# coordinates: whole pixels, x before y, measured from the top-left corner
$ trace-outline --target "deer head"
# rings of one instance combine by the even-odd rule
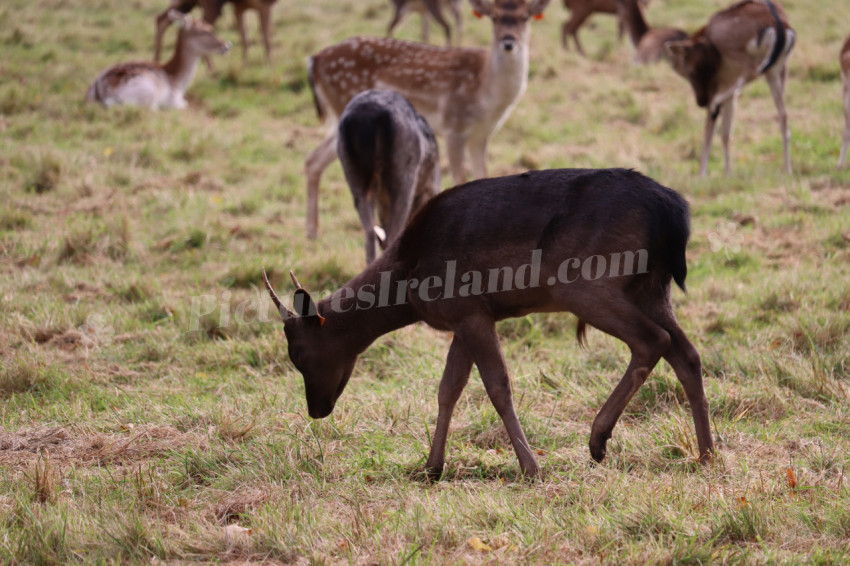
[[[709,42],[691,38],[685,40],[668,42],[665,46],[670,58],[671,64],[675,72],[689,81],[693,89],[698,107],[707,107],[711,102],[717,90],[716,74],[721,62],[721,55],[715,46]]]
[[[326,348],[322,345],[332,342],[324,338],[328,330],[322,331],[326,319],[318,313],[318,307],[307,291],[303,289],[294,274],[290,273],[296,289],[293,300],[294,313],[287,309],[272,288],[264,269],[263,271],[264,283],[283,321],[290,359],[303,376],[309,415],[313,418],[323,418],[330,414],[349,380],[359,352],[343,352],[331,347]]]
[[[500,46],[503,51],[510,52],[517,50],[518,46],[527,44],[528,38],[528,19],[541,17],[550,0],[534,0],[528,3],[523,0],[496,0],[492,3],[488,0],[470,0],[476,15],[489,17],[493,22],[493,29],[494,39]]]
[[[168,20],[176,24],[180,29],[179,40],[183,42],[190,51],[197,55],[226,54],[231,48],[230,42],[221,40],[215,35],[214,28],[208,23],[194,19],[172,8],[168,13]]]

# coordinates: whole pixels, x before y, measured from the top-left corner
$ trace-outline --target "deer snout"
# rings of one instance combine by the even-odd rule
[[[311,418],[316,419],[321,419],[326,417],[331,414],[335,406],[335,402],[308,403],[308,413]]]
[[[513,51],[517,46],[517,39],[511,35],[507,35],[502,38],[500,42],[500,46],[504,51],[509,52]]]

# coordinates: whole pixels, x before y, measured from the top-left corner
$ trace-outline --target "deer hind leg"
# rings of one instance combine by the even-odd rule
[[[707,113],[704,131],[704,140],[700,166],[700,174],[703,178],[707,176],[708,165],[711,145],[716,125],[717,112],[721,111],[719,107],[714,114],[709,106]]]
[[[264,45],[265,53],[267,62],[271,60],[271,41],[270,37],[271,27],[271,5],[267,4],[263,4],[258,8],[259,12],[260,29]]]
[[[337,130],[335,126],[317,148],[312,151],[306,160],[305,169],[307,180],[307,202],[306,231],[308,238],[315,239],[318,231],[319,197],[319,187],[322,173],[337,158]]]
[[[777,65],[770,69],[765,75],[767,81],[777,110],[780,130],[783,142],[783,147],[784,169],[787,174],[792,174],[792,169],[790,159],[790,133],[784,99],[784,95],[787,72],[787,67],[784,60],[781,65]]]
[[[428,458],[425,465],[428,475],[433,479],[439,479],[443,472],[448,431],[453,412],[460,395],[468,382],[473,361],[467,350],[456,336],[452,341],[447,358],[446,364],[440,384],[438,396],[439,410],[436,426]]]
[[[590,14],[582,12],[579,13],[573,12],[570,20],[565,23],[562,29],[562,46],[567,50],[567,35],[572,36],[573,39],[576,45],[577,50],[582,56],[586,56],[578,36],[578,31],[587,19]]]
[[[724,155],[724,170],[727,175],[731,172],[730,157],[730,148],[729,150],[731,136],[734,113],[735,105],[738,94],[736,91],[732,96],[723,103],[720,108],[721,112],[721,137]]]
[[[846,158],[848,146],[850,143],[850,76],[843,77],[843,101],[845,121],[841,151],[838,163],[838,168],[843,168]]]
[[[697,437],[699,453],[699,461],[704,464],[709,461],[714,451],[714,445],[710,427],[709,414],[709,404],[705,394],[702,376],[701,360],[699,354],[687,338],[671,313],[669,322],[663,323],[671,338],[671,346],[664,357],[674,370],[685,391],[689,401]]]
[[[488,137],[470,138],[467,143],[470,160],[470,168],[474,179],[481,179],[487,177],[487,162],[486,164]]]
[[[459,0],[453,0],[449,2],[449,8],[452,13],[455,23],[455,44],[460,45],[462,41],[463,31],[463,23]]]
[[[445,138],[450,170],[452,175],[453,183],[457,185],[463,184],[466,180],[466,173],[464,164],[467,141],[466,135],[451,133],[446,133]]]
[[[241,4],[234,4],[234,13],[242,47],[242,54],[243,62],[247,61],[248,46],[247,37],[245,26],[245,12],[246,8]]]
[[[589,445],[591,456],[596,462],[601,462],[607,451],[606,445],[618,420],[628,403],[647,378],[662,356],[667,353],[671,343],[670,335],[625,298],[612,301],[601,315],[583,318],[586,322],[626,343],[631,352],[631,359],[626,371],[617,385],[596,416],[592,424]]]
[[[499,342],[493,319],[483,315],[467,317],[459,328],[454,328],[456,339],[460,339],[472,358],[480,373],[489,398],[503,422],[519,462],[523,474],[528,477],[539,477],[540,469],[532,452],[513,405],[511,387],[507,368]]]
[[[426,1],[425,3],[427,10],[437,23],[443,28],[447,45],[451,45],[452,41],[451,33],[451,29],[444,17],[440,8],[438,0],[434,0],[432,1]],[[427,14],[423,14],[423,21],[427,20]]]

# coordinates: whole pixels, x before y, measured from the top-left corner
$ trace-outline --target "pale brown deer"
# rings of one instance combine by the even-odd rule
[[[636,50],[635,61],[642,64],[653,63],[668,55],[664,47],[667,42],[687,39],[688,35],[685,31],[675,28],[651,28],[645,18],[641,6],[637,0],[616,0],[620,21],[627,31]]]
[[[195,20],[175,10],[168,12],[169,19],[180,27],[173,57],[164,64],[152,62],[137,62],[118,64],[103,71],[90,86],[86,94],[86,100],[110,106],[123,104],[145,106],[152,109],[169,108],[181,109],[186,107],[185,92],[192,82],[200,57],[211,54],[223,54],[229,51],[230,43],[219,39],[215,34],[212,26],[205,22]]]
[[[402,95],[392,91],[370,90],[356,95],[347,106],[340,119],[338,153],[365,235],[366,263],[371,263],[375,259],[378,245],[385,247],[400,234],[409,217],[440,191],[441,178],[438,147],[433,132],[427,122]],[[382,227],[375,224],[375,208]]]
[[[155,51],[154,60],[159,62],[160,58],[163,35],[171,23],[168,13],[171,9],[187,14],[197,7],[201,7],[203,20],[214,27],[222,12],[223,6],[227,3],[232,3],[242,46],[243,60],[247,60],[248,44],[244,21],[245,11],[252,10],[258,11],[260,27],[266,57],[269,61],[271,54],[271,8],[277,0],[170,0],[170,7],[157,16],[155,30]]]
[[[451,28],[443,15],[443,7],[448,8],[454,18],[456,33],[456,43],[460,43],[462,36],[462,19],[460,7],[461,0],[391,0],[394,10],[393,16],[388,27],[387,35],[391,37],[395,29],[409,14],[418,13],[421,18],[421,33],[422,41],[427,43],[429,39],[429,19],[433,18],[443,29],[446,37],[446,43],[450,45],[453,41]]]
[[[596,13],[618,15],[617,0],[563,0],[564,6],[570,13],[570,18],[562,26],[561,37],[562,47],[568,50],[568,37],[572,37],[578,52],[584,56],[585,52],[579,40],[578,32],[590,16]],[[622,21],[618,17],[618,39],[622,39],[624,28]],[[650,0],[640,0],[642,5],[646,6]]]
[[[729,145],[735,102],[744,86],[761,76],[765,76],[777,110],[783,143],[784,171],[790,175],[792,171],[790,157],[790,133],[784,99],[787,70],[787,59],[793,48],[796,36],[781,5],[768,0],[742,0],[713,15],[707,25],[685,40],[666,43],[674,70],[689,81],[694,91],[697,104],[707,110],[700,175],[707,175],[710,148],[718,116],[722,118],[721,133],[726,174],[730,171]]]
[[[581,342],[588,324],[628,344],[632,356],[628,368],[592,423],[589,447],[593,460],[603,460],[608,440],[621,413],[662,357],[672,366],[687,395],[695,426],[700,462],[708,462],[713,451],[708,402],[703,387],[700,356],[677,323],[671,303],[671,280],[684,289],[687,270],[685,254],[690,230],[688,204],[679,194],[636,172],[622,169],[596,170],[573,169],[530,172],[507,177],[478,180],[443,192],[428,202],[384,253],[343,287],[316,304],[295,280],[294,313],[285,307],[265,278],[267,289],[282,318],[291,361],[303,377],[308,411],[313,419],[329,416],[352,374],[357,359],[379,336],[420,321],[453,334],[438,395],[439,413],[426,468],[431,477],[442,474],[450,419],[475,363],[489,397],[502,420],[524,476],[539,476],[540,470],[513,406],[511,383],[495,326],[496,321],[538,312],[570,311],[579,318],[577,336]]]
[[[373,88],[393,90],[404,95],[444,140],[454,184],[466,181],[465,160],[468,151],[473,177],[485,177],[487,145],[491,137],[508,117],[526,89],[529,63],[529,19],[541,14],[551,0],[469,0],[477,11],[492,20],[492,42],[489,48],[440,47],[386,38],[356,37],[325,49],[310,59],[309,78],[319,116],[328,126],[326,137],[306,158],[307,196],[307,236],[315,238],[318,231],[318,198],[321,175],[336,157],[337,120],[348,102],[358,93]]]
[[[845,120],[845,125],[843,135],[842,146],[838,163],[838,168],[844,168],[848,145],[850,142],[850,37],[848,37],[841,48],[839,60],[843,87],[843,104]]]

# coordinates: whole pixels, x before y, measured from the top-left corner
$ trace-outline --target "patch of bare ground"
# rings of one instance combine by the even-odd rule
[[[200,450],[209,450],[209,444],[206,436],[189,432],[181,432],[170,426],[141,425],[129,427],[125,433],[93,433],[83,430],[64,427],[49,427],[43,426],[0,432],[0,464],[16,468],[28,467],[37,460],[39,453],[48,453],[56,465],[75,465],[134,464],[153,457],[190,446]]]

